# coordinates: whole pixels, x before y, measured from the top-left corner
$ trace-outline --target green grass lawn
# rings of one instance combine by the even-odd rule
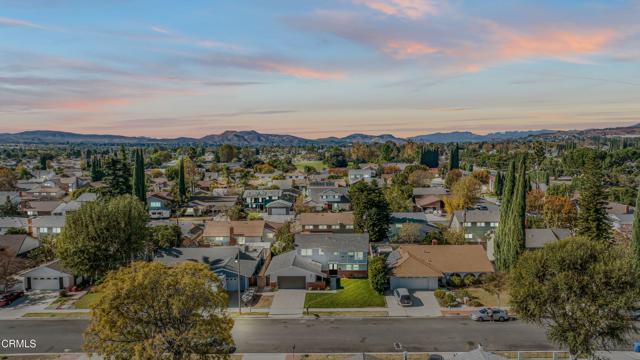
[[[308,161],[303,161],[294,163],[294,164],[298,170],[303,171],[305,166],[309,166],[313,167],[317,170],[321,170],[327,167],[326,166],[321,160],[310,160]]]
[[[101,293],[95,292],[88,292],[78,300],[74,303],[75,308],[78,309],[91,309],[92,306],[98,302],[101,296]]]
[[[307,293],[305,299],[305,307],[314,308],[351,308],[374,307],[386,307],[384,296],[377,293],[372,289],[367,279],[341,279],[341,284],[342,288],[338,289],[336,293]]]

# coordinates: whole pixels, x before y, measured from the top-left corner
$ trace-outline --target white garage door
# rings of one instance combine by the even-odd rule
[[[56,290],[60,289],[60,281],[58,277],[49,278],[31,277],[31,289],[36,290]]]
[[[287,215],[287,209],[285,208],[272,208],[271,211],[272,215]]]
[[[391,289],[404,288],[415,290],[434,290],[438,288],[438,279],[434,277],[416,278],[406,278],[390,277],[390,285]]]

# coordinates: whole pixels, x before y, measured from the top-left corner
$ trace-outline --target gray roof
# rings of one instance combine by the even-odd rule
[[[293,204],[290,202],[280,199],[279,200],[273,201],[266,205],[267,208],[291,208]]]
[[[447,195],[450,193],[449,192],[446,188],[442,187],[415,187],[417,188],[413,188],[412,192],[414,196],[434,195],[438,196],[443,195]]]
[[[465,210],[463,220],[465,222],[499,222],[500,216],[499,210]]]
[[[286,269],[290,267],[296,267],[316,274],[324,277],[321,264],[310,259],[298,255],[295,250],[293,250],[279,255],[272,258],[267,271],[265,275],[270,275],[278,272],[278,271]]]
[[[316,234],[295,234],[295,245],[304,248],[319,248],[329,252],[342,252],[346,251],[361,252],[368,252],[369,236],[368,234],[351,233],[345,234],[321,233]]]
[[[249,277],[255,274],[257,270],[258,262],[257,256],[240,250],[236,247],[212,247],[208,248],[171,248],[159,250],[155,255],[154,260],[170,266],[188,261],[198,262],[208,265],[212,272],[223,270],[238,273],[238,264],[236,260],[238,256],[238,251],[240,251],[240,273],[242,276]]]
[[[548,228],[544,229],[525,229],[525,248],[542,248],[545,244],[566,238],[572,235],[571,231],[568,229],[550,229]]]
[[[83,202],[96,201],[98,196],[96,193],[87,192],[82,194],[75,199],[75,201],[82,203]]]
[[[28,225],[28,220],[27,218],[17,217],[0,217],[0,228],[26,228]]]
[[[425,213],[421,212],[393,212],[395,213],[391,213],[391,217],[392,221],[395,220],[404,219],[408,219],[420,221],[427,221],[427,217]]]
[[[347,201],[348,193],[348,188],[344,187],[311,187],[307,189],[308,197],[313,201],[317,203],[325,203],[326,201],[321,198],[323,194],[327,194],[334,193],[340,195],[343,200]]]
[[[617,214],[615,215],[611,215],[614,217],[614,221],[622,225],[630,225],[633,223],[634,219],[634,214]]]
[[[32,219],[32,223],[34,227],[44,227],[48,228],[57,227],[63,227],[65,223],[65,216],[60,216],[53,215],[49,216],[40,216]]]
[[[248,190],[244,191],[243,196],[243,198],[247,198],[251,197],[252,198],[258,197],[279,196],[277,197],[282,196],[282,190],[278,189],[273,190],[271,189],[264,189],[260,190]]]

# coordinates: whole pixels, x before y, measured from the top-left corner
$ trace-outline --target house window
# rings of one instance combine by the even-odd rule
[[[465,222],[464,225],[464,227],[471,227],[472,225],[473,224],[469,222]]]
[[[305,229],[309,229],[307,230],[313,229],[313,225],[305,225]]]
[[[338,265],[335,263],[329,263],[328,265],[330,270],[336,270],[338,269]]]
[[[324,253],[322,249],[318,249],[318,254],[320,255],[324,255]]]
[[[345,266],[345,270],[353,270],[353,266],[350,264],[346,264]]]
[[[338,256],[341,254],[338,252],[334,252],[333,254],[334,256]]]
[[[396,228],[402,228],[402,224],[395,224]]]
[[[479,222],[478,221],[477,226],[482,227],[486,226],[486,223],[484,222]]]
[[[38,231],[40,233],[48,233],[48,228],[39,228]]]
[[[352,225],[346,225],[346,229],[354,229],[354,226]]]
[[[157,201],[154,201],[150,202],[150,207],[153,208],[158,208],[162,207],[162,203]]]
[[[473,239],[473,234],[469,233],[470,234],[465,234],[465,239]]]
[[[334,229],[339,229],[340,227],[340,225],[332,225],[331,228]]]
[[[327,225],[319,225],[318,228],[321,229],[327,229]]]
[[[492,227],[497,227],[498,225],[498,223],[496,222],[491,222],[490,225]]]
[[[357,260],[363,260],[364,258],[364,253],[362,252],[356,252],[354,257],[356,261]]]
[[[313,249],[301,249],[301,255],[304,256],[312,256],[313,254]]]
[[[55,234],[60,234],[61,232],[61,228],[57,227],[56,228],[52,228],[52,232]]]
[[[267,236],[267,238],[271,239],[274,238],[274,233],[268,233]]]
[[[222,236],[216,236],[215,239],[215,241],[223,241],[224,239],[224,237]]]
[[[245,237],[243,236],[238,236],[237,239],[237,243],[240,244],[245,244]]]

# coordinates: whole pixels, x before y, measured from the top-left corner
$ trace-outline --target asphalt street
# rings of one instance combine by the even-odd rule
[[[544,330],[518,321],[502,323],[476,323],[467,319],[447,318],[422,319],[400,318],[389,318],[333,319],[237,319],[233,332],[238,352],[247,353],[280,353],[291,352],[294,344],[297,352],[353,352],[434,351],[464,351],[475,348],[479,344],[490,350],[546,350],[554,348],[546,341]],[[36,344],[35,348],[0,348],[0,353],[24,353],[81,352],[82,332],[89,322],[85,320],[0,320],[0,339],[35,340]]]

